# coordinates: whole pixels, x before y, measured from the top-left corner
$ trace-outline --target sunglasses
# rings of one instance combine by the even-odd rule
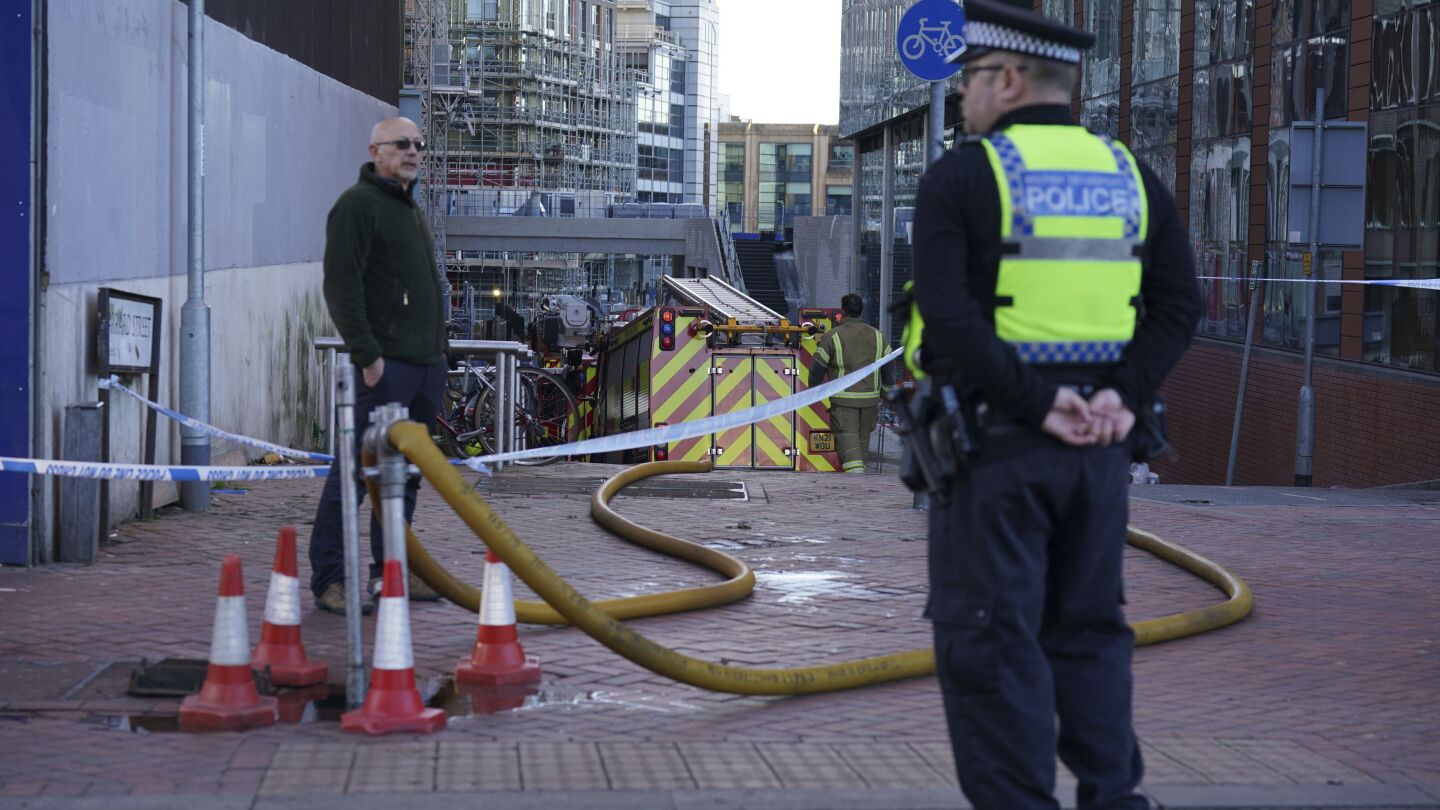
[[[388,144],[393,145],[400,151],[408,151],[413,144],[417,152],[424,152],[426,149],[426,142],[422,139],[401,138],[394,140],[377,142],[373,145],[379,146]]]

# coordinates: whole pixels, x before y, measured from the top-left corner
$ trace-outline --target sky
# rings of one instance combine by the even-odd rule
[[[719,92],[730,97],[730,114],[759,123],[807,123],[834,124],[838,122],[841,0],[717,0],[720,15]]]

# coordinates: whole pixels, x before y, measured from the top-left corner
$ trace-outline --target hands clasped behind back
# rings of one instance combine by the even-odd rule
[[[1071,388],[1059,387],[1049,412],[1042,423],[1042,430],[1067,444],[1074,446],[1108,446],[1126,439],[1135,422],[1135,416],[1124,404],[1115,389],[1104,389],[1095,393],[1088,401]]]

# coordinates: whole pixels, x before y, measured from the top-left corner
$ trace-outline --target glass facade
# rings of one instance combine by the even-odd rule
[[[1081,75],[1081,123],[1090,131],[1119,138],[1119,99],[1121,56],[1121,16],[1123,0],[1092,0],[1085,5],[1084,29],[1096,37],[1095,46],[1086,52]]]
[[[721,143],[719,156],[720,170],[720,181],[717,205],[728,214],[731,232],[743,232],[745,223],[744,214],[745,145],[741,143]]]
[[[1253,0],[1196,0],[1189,206],[1189,229],[1200,275],[1240,278],[1248,275],[1248,258],[1252,107],[1251,100]],[[1205,306],[1199,334],[1238,339],[1245,338],[1249,297],[1245,283],[1212,279],[1201,282]]]
[[[1316,91],[1320,91],[1326,119],[1347,118],[1350,9],[1350,0],[1276,0],[1272,10],[1272,29],[1266,217],[1266,272],[1269,277],[1303,279],[1303,250],[1287,245],[1290,171],[1289,125],[1298,120],[1312,120],[1316,113]],[[1305,317],[1312,306],[1315,313],[1315,353],[1338,356],[1340,348],[1340,284],[1268,283],[1264,290],[1260,338],[1265,344],[1303,350]],[[1313,264],[1311,279],[1339,279],[1341,275],[1341,252],[1324,249]]]
[[[1307,313],[1315,313],[1316,353],[1425,372],[1440,373],[1440,290],[1388,286],[1345,287],[1338,283],[1344,273],[1372,280],[1433,279],[1440,275],[1440,0],[1373,0],[1373,10],[1351,0],[1275,0],[1257,12],[1257,0],[1038,0],[1037,7],[1052,19],[1075,22],[1096,37],[1096,46],[1086,53],[1076,96],[1083,126],[1119,138],[1172,189],[1183,188],[1179,201],[1202,277],[1204,310],[1198,334],[1240,342],[1250,321],[1248,288],[1243,280],[1253,257],[1262,261],[1260,272],[1281,281],[1264,284],[1256,334],[1262,345],[1301,352]],[[881,0],[845,0],[842,14],[842,135],[852,135],[888,120],[894,145],[894,209],[881,212],[884,152],[878,132],[865,133],[856,157],[857,281],[869,304],[879,293],[881,223],[894,220],[894,288],[910,277],[908,233],[921,148],[917,121],[898,117],[926,106],[922,84],[905,75],[893,53],[895,24],[907,3]],[[1322,250],[1306,270],[1303,248],[1289,246],[1290,125],[1316,117],[1369,120],[1364,251]],[[1182,17],[1193,10],[1193,34],[1180,35]],[[830,184],[825,185],[827,211],[837,202]],[[1120,119],[1122,89],[1128,91],[1126,118]],[[1352,43],[1352,30],[1371,34]]]
[[[1370,279],[1436,278],[1440,259],[1436,246],[1440,241],[1440,3],[1417,4],[1393,0],[1375,2],[1370,97],[1370,134],[1366,220],[1365,278]],[[1440,371],[1440,332],[1436,329],[1440,291],[1383,286],[1365,287],[1362,342],[1363,360],[1429,371]]]
[[[795,216],[811,216],[812,192],[813,145],[807,143],[761,143],[758,152],[759,183],[758,188],[758,228],[760,232],[783,230],[793,227]]]
[[[845,138],[909,110],[928,104],[928,84],[906,71],[896,55],[896,34],[899,22],[913,0],[842,0],[842,14],[839,137]]]

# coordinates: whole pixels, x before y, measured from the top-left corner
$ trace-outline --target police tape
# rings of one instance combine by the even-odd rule
[[[1257,282],[1331,284],[1346,284],[1397,287],[1432,290],[1440,290],[1440,278],[1418,279],[1344,279],[1259,277],[1255,278],[1218,276],[1197,276],[1197,280],[1217,280],[1235,282]]]
[[[147,398],[122,384],[115,375],[99,380],[100,387],[117,390],[127,394],[149,407],[183,425],[215,437],[275,453],[282,456],[326,463],[334,463],[334,457],[328,454],[289,448],[259,439],[229,432],[166,407]]]
[[[490,474],[489,464],[520,459],[600,453],[645,447],[701,436],[762,421],[804,407],[840,393],[902,355],[903,348],[842,377],[799,393],[745,410],[699,420],[566,444],[452,461],[484,474]],[[139,465],[0,457],[0,471],[106,480],[238,481],[287,480],[327,477],[330,466],[230,467]],[[330,456],[285,448],[261,440],[230,433],[163,407],[131,391],[113,377],[101,383],[129,394],[164,414],[217,436],[258,447],[328,461]]]
[[[248,481],[290,479],[323,478],[329,474],[330,466],[235,467],[217,466],[188,466],[134,465],[92,462],[42,460],[0,457],[0,471],[92,479],[152,481],[162,480],[181,481]]]
[[[488,464],[523,459],[603,453],[654,446],[684,439],[703,436],[727,429],[744,426],[799,409],[840,393],[899,357],[904,351],[903,346],[866,366],[837,379],[792,395],[744,410],[698,420],[554,446],[515,451],[471,458],[464,462],[465,466],[484,474],[489,474]]]

